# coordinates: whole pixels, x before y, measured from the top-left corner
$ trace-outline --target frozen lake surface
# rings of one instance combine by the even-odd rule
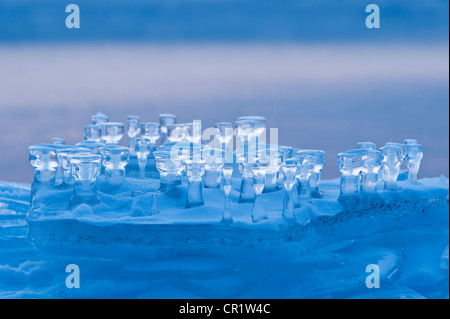
[[[145,186],[137,180],[129,179],[122,192],[112,196],[100,193],[103,204],[97,208],[81,207],[74,211],[66,211],[62,193],[48,193],[48,199],[53,199],[52,211],[28,222],[25,217],[28,208],[29,185],[0,182],[0,298],[448,298],[449,291],[448,248],[448,178],[420,179],[421,185],[412,186],[400,181],[401,192],[380,191],[376,201],[369,204],[364,200],[351,208],[338,202],[339,180],[325,180],[321,186],[325,196],[296,211],[296,221],[287,223],[280,217],[284,191],[264,194],[270,219],[255,225],[249,220],[251,204],[236,204],[238,182],[235,181],[232,196],[232,209],[235,223],[226,226],[220,223],[223,196],[221,190],[204,189],[205,206],[184,210],[185,187],[180,187],[177,195],[164,194],[158,199],[160,214],[148,217],[131,217],[132,210],[128,209],[129,190],[144,187],[151,189],[158,186],[157,180],[150,180]],[[80,267],[80,289],[68,289],[65,284],[66,276],[65,269],[71,263]],[[368,265],[378,265],[380,272],[380,288],[367,289],[366,282]]]

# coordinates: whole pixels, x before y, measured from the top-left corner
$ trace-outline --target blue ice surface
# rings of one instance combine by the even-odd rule
[[[183,184],[170,194],[161,194],[158,199],[160,214],[146,217],[133,217],[136,211],[146,212],[149,200],[146,196],[130,198],[131,190],[153,191],[158,187],[158,179],[143,181],[130,178],[113,196],[99,192],[103,204],[93,208],[83,205],[72,211],[67,210],[63,199],[70,195],[70,191],[47,192],[36,210],[42,214],[34,219],[27,219],[30,185],[0,182],[0,298],[293,298],[449,298],[448,246],[449,238],[449,180],[443,177],[420,179],[420,185],[410,185],[406,182],[399,182],[400,192],[379,191],[377,196],[360,199],[349,204],[338,202],[339,180],[324,180],[321,185],[325,198],[316,199],[296,211],[296,222],[287,222],[280,217],[284,194],[283,190],[262,194],[270,219],[253,225],[250,218],[251,204],[237,204],[239,181],[235,180],[232,195],[233,224],[220,224],[224,199],[221,189],[204,189],[205,206],[184,209],[186,188]],[[77,264],[80,269],[80,288],[68,289],[65,284],[68,264]],[[380,288],[366,288],[366,278],[371,274],[365,270],[368,265],[378,265],[380,272]]]

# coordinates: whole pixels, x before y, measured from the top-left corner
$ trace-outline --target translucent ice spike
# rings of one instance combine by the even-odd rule
[[[97,125],[85,125],[84,128],[84,139],[87,141],[93,141],[98,143],[102,142],[102,133],[101,126]]]
[[[233,172],[233,167],[231,166],[225,166],[222,168],[223,180],[223,189],[225,197],[224,211],[223,213],[222,222],[228,222],[228,223],[233,221],[231,213],[230,205],[230,201],[229,197],[232,187],[231,181],[231,177]]]
[[[381,148],[380,150],[383,157],[382,164],[383,177],[385,182],[385,189],[390,190],[397,190],[397,180],[400,170],[401,165],[403,160],[403,150],[401,147],[394,144],[386,144],[386,146]]]
[[[102,132],[102,139],[105,144],[107,144],[118,145],[124,134],[124,125],[123,123],[113,122],[109,122],[107,123],[103,123],[101,124]]]
[[[134,154],[135,150],[136,138],[138,138],[140,133],[141,133],[140,124],[140,117],[135,115],[131,115],[127,117],[127,125],[128,145],[129,150],[130,148],[130,153]]]
[[[406,157],[408,173],[408,178],[411,184],[417,184],[418,173],[420,166],[421,161],[423,157],[423,153],[422,146],[419,144],[407,144],[406,147]]]
[[[159,117],[161,128],[161,141],[160,145],[163,145],[167,143],[168,141],[168,136],[167,125],[176,124],[177,120],[176,116],[172,114],[160,114]]]
[[[140,171],[139,178],[143,179],[147,176],[145,176],[145,171],[149,154],[150,154],[151,148],[151,143],[148,139],[142,138],[137,138],[135,142],[135,148],[134,150],[136,154],[138,159],[138,163]]]
[[[364,158],[367,150],[361,149],[355,149],[357,150],[352,150],[338,154],[337,166],[339,170],[341,175],[340,194],[341,196],[350,195],[354,195],[359,192],[360,184],[360,175],[363,169]]]
[[[297,152],[297,156],[311,156],[313,159],[313,163],[314,167],[309,180],[311,191],[311,196],[315,198],[322,198],[323,194],[320,192],[319,187],[321,175],[321,172],[325,164],[325,152],[321,150],[301,150]]]
[[[296,179],[298,167],[297,164],[291,163],[287,164],[282,164],[281,168],[284,178],[283,183],[286,193],[283,205],[283,210],[282,214],[283,218],[287,219],[291,219],[295,217],[294,214],[294,206],[295,204],[293,190],[295,185],[297,181]]]
[[[69,208],[73,208],[81,204],[95,205],[100,203],[100,199],[98,195],[97,196],[96,180],[100,172],[101,166],[101,155],[86,153],[82,153],[78,154],[73,154],[69,156],[69,162],[74,180],[74,191],[69,203]]]
[[[382,166],[383,157],[380,151],[368,149],[364,158],[362,173],[361,184],[361,191],[366,192],[375,192],[377,184],[379,172]]]
[[[109,184],[117,186],[122,184],[124,180],[125,176],[125,168],[129,160],[130,150],[126,147],[112,145],[110,146],[106,146],[100,149],[102,157],[102,165],[104,166],[105,170],[106,179]]]

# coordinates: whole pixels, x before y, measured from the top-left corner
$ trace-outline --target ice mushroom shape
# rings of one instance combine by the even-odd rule
[[[141,137],[144,138],[148,139],[151,143],[152,144],[152,148],[155,147],[157,142],[161,135],[160,130],[161,126],[157,123],[144,123],[140,124]]]
[[[298,162],[302,161],[297,157],[299,156],[295,156],[293,157],[288,159],[284,161],[283,165],[286,164],[290,165],[292,164],[296,166],[297,168],[295,172],[295,182],[293,186],[292,187],[292,192],[291,196],[294,204],[294,208],[299,208],[301,205],[298,198],[299,194],[299,187],[300,163]],[[285,177],[282,169],[281,171],[283,188],[285,188],[284,184],[285,180]]]
[[[267,193],[279,190],[278,186],[278,182],[280,167],[282,163],[283,159],[283,151],[279,150],[278,145],[262,144],[259,147],[257,154],[257,158],[265,158],[268,160],[265,177],[265,186],[263,192]]]
[[[238,121],[243,121],[247,120],[255,122],[254,123],[254,129],[255,127],[254,133],[256,137],[258,137],[265,133],[266,125],[266,120],[264,117],[260,116],[242,116],[238,118]]]
[[[362,149],[357,149],[344,152],[337,155],[337,166],[339,170],[341,175],[340,192],[340,196],[356,195],[359,191],[360,187],[360,175],[363,169],[364,160],[366,152],[366,150]]]
[[[403,151],[402,147],[392,143],[393,144],[388,144],[380,149],[381,153],[383,157],[382,164],[382,168],[383,176],[385,184],[385,190],[398,190],[397,183],[397,179],[400,172],[400,168],[403,160]]]
[[[321,150],[300,150],[296,152],[298,156],[311,156],[313,159],[313,163],[314,167],[309,180],[311,191],[311,196],[314,198],[322,198],[323,194],[320,192],[319,187],[321,175],[322,170],[325,164],[325,152]]]
[[[406,145],[405,143],[389,142],[388,142],[384,145],[387,146],[396,146],[401,148],[402,152],[401,160],[400,169],[399,173],[397,177],[397,181],[402,181],[407,179],[408,177],[408,173],[406,167],[406,157],[405,159],[406,153]]]
[[[159,190],[163,192],[171,189],[181,184],[180,183],[179,175],[182,169],[182,164],[180,160],[175,158],[172,160],[170,151],[165,151],[161,149],[153,153],[155,158],[156,167],[160,174],[160,186]]]
[[[177,184],[181,184],[182,177],[185,177],[185,166],[183,160],[189,158],[194,150],[197,151],[203,147],[199,144],[195,144],[185,141],[181,141],[179,142],[169,142],[161,146],[158,151],[161,154],[167,154],[174,163],[179,167],[175,174]]]
[[[205,159],[206,161],[205,165],[204,186],[207,188],[220,188],[220,184],[222,173],[222,168],[225,163],[225,150],[220,149],[205,147],[203,151],[205,155]]]
[[[30,200],[31,208],[33,208],[35,199],[41,191],[45,191],[54,187],[55,179],[55,174],[58,167],[58,164],[55,151],[52,147],[44,145],[34,145],[28,147],[29,157],[29,163],[33,166],[35,175],[31,187],[31,196]]]
[[[287,159],[291,158],[294,154],[293,153],[293,148],[289,146],[282,146],[278,145],[278,149],[282,152],[282,162],[283,162]]]
[[[281,165],[286,163],[286,160],[291,159],[294,154],[294,148],[289,146],[278,146],[278,148],[282,153],[282,158]],[[277,184],[279,188],[283,188],[283,179],[284,181],[283,173],[281,169],[279,169],[278,176]]]
[[[102,158],[101,155],[88,153],[79,153],[69,155],[69,162],[74,180],[74,188],[72,196],[70,199],[69,206],[72,209],[78,205],[85,204],[93,206],[99,204],[101,201],[97,193],[96,181],[101,169],[101,162]]]
[[[102,158],[102,164],[105,169],[105,174],[107,183],[114,186],[119,186],[124,183],[125,175],[125,168],[129,161],[130,150],[126,147],[112,145],[110,146],[106,146],[100,149],[101,154]]]
[[[382,153],[379,151],[370,149],[366,149],[366,153],[364,159],[363,167],[361,175],[361,191],[368,192],[372,193],[376,191],[376,188],[378,179],[378,175],[380,170],[382,166],[382,162],[383,158]]]
[[[101,126],[97,125],[85,125],[84,128],[84,139],[87,141],[93,141],[98,143],[102,142],[102,133]]]
[[[160,130],[160,124],[156,123],[143,123],[140,125],[141,137],[149,140],[150,142],[150,156],[152,156],[153,152],[157,150],[156,146],[157,142],[161,135]]]
[[[188,178],[188,184],[187,193],[186,208],[189,208],[204,205],[202,188],[202,183],[203,177],[205,173],[205,159],[202,157],[198,158],[193,157],[184,160],[184,163],[186,171],[186,175]]]
[[[408,180],[409,180],[411,184],[417,184],[418,173],[420,166],[421,161],[423,157],[423,153],[422,146],[419,144],[406,144],[405,148],[406,152],[406,156],[405,156],[407,164],[408,174]]]
[[[91,151],[87,148],[80,147],[74,146],[68,146],[67,144],[66,148],[58,149],[55,150],[58,163],[58,169],[61,170],[61,175],[62,181],[58,187],[63,189],[65,188],[72,187],[74,183],[74,180],[72,175],[70,166],[69,161],[69,156],[72,154],[83,153],[87,153]]]
[[[140,179],[144,179],[146,177],[145,172],[146,167],[149,154],[150,154],[151,148],[151,144],[149,140],[144,138],[137,138],[135,144],[135,148],[134,150],[138,159],[139,171],[139,177]]]
[[[124,125],[123,123],[115,122],[106,122],[108,123],[103,123],[100,125],[102,129],[102,139],[105,144],[107,144],[118,145],[124,134]]]
[[[168,142],[179,142],[186,141],[187,130],[184,124],[169,124],[166,126],[167,130],[167,136]]]
[[[258,151],[260,143],[261,144],[266,144],[265,131],[266,133],[266,120],[264,117],[260,116],[242,116],[238,118],[238,121],[252,121],[254,124],[254,129],[250,138],[254,141],[251,144],[255,146],[255,150]]]
[[[314,157],[306,153],[297,153],[297,157],[298,159],[297,163],[298,169],[296,177],[298,181],[298,199],[300,206],[303,202],[307,202],[311,200],[311,194],[310,179],[314,170]]]
[[[185,137],[186,141],[192,143],[201,144],[202,138],[202,128],[201,121],[194,121],[190,123],[185,123],[183,124],[186,132],[186,136]]]
[[[135,150],[136,138],[138,138],[141,132],[140,123],[141,121],[139,116],[133,115],[129,115],[127,118],[127,126],[128,144],[127,144],[131,154],[135,154]]]
[[[176,124],[177,120],[176,116],[172,114],[160,114],[159,117],[161,133],[161,136],[160,145],[164,145],[165,144],[169,141],[168,138],[168,134],[167,125]]]

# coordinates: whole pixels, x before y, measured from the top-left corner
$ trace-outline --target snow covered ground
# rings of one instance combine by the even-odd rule
[[[449,298],[448,243],[448,196],[449,182],[447,178],[420,179],[421,185],[412,186],[400,181],[401,192],[380,191],[376,201],[370,204],[363,200],[355,206],[349,207],[338,202],[339,180],[324,180],[321,187],[326,196],[296,211],[297,219],[296,223],[287,223],[280,217],[284,191],[262,194],[271,218],[263,223],[252,224],[249,217],[251,205],[231,203],[235,223],[226,226],[220,223],[223,196],[221,190],[204,189],[205,206],[191,209],[184,209],[185,189],[181,187],[170,195],[162,194],[158,200],[160,214],[148,217],[131,217],[129,190],[146,187],[150,191],[158,186],[157,179],[145,186],[137,180],[130,179],[123,192],[112,196],[100,193],[103,204],[94,210],[84,206],[72,212],[55,209],[51,217],[44,214],[28,223],[25,219],[29,189],[27,184],[0,183],[0,298],[275,298]],[[79,265],[81,285],[79,289],[67,289],[65,267],[70,264]],[[380,288],[368,289],[365,284],[367,276],[366,266],[376,264],[380,270]],[[238,183],[236,179],[232,198],[235,202]],[[132,207],[146,207],[144,200]],[[56,201],[57,196],[66,196],[48,193]],[[122,207],[113,211],[110,206]]]

